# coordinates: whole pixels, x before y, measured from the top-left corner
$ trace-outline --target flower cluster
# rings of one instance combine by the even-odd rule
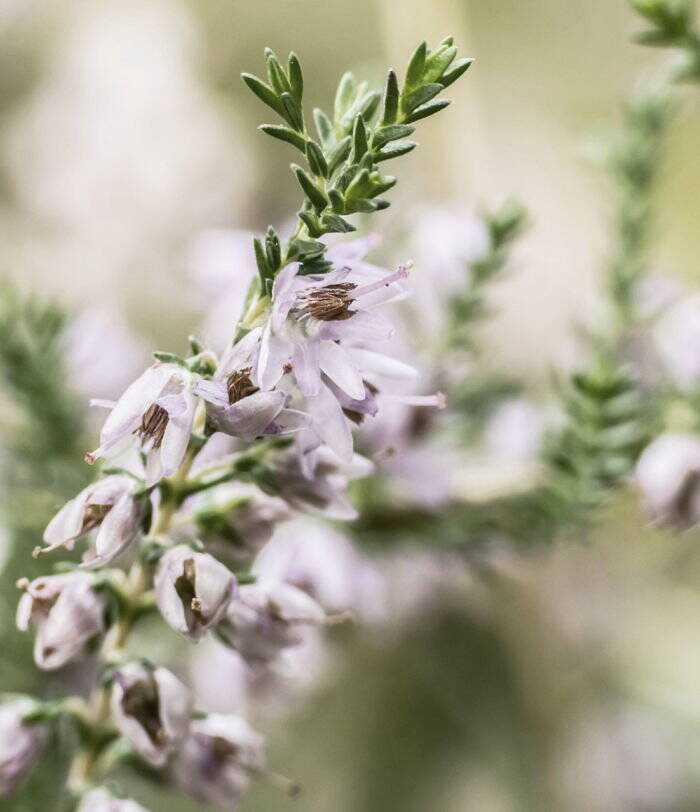
[[[310,212],[300,213],[300,225],[283,249],[273,231],[267,235],[268,256],[251,284],[234,338],[220,356],[192,337],[187,358],[164,352],[114,401],[96,400],[94,405],[109,409],[96,449],[85,455],[89,464],[105,461],[99,477],[63,506],[49,523],[34,556],[82,546],[82,560],[36,580],[21,579],[17,626],[35,632],[34,660],[41,669],[52,670],[90,658],[97,660],[99,676],[88,701],[75,697],[48,704],[17,696],[0,707],[0,793],[9,794],[39,757],[52,720],[64,715],[74,720],[80,743],[67,786],[80,812],[143,809],[136,802],[114,798],[104,784],[111,768],[134,759],[202,802],[234,808],[253,775],[268,774],[262,739],[240,715],[208,713],[178,675],[128,650],[129,633],[142,618],[157,613],[173,631],[195,644],[210,634],[261,673],[305,639],[305,630],[326,624],[327,614],[310,584],[260,572],[252,565],[279,523],[304,512],[344,520],[356,516],[346,492],[349,480],[371,473],[372,463],[354,451],[353,427],[378,413],[384,399],[401,398],[421,406],[444,406],[442,395],[403,396],[391,391],[395,381],[418,377],[413,368],[381,352],[393,329],[382,308],[408,295],[409,263],[391,272],[364,260],[378,242],[374,236],[331,247],[320,241]],[[433,52],[421,45],[400,105],[395,77],[387,91],[385,119],[403,120],[466,70],[469,62],[452,64],[456,51],[450,39]],[[364,177],[360,159],[369,167],[394,136],[386,131],[375,145],[369,129],[373,111],[360,104],[354,126],[370,138],[336,161],[336,168]],[[289,78],[267,54],[274,88],[300,82],[298,60],[291,58]],[[330,180],[331,172],[318,144],[308,158]],[[372,184],[362,193],[370,202],[382,185],[371,171]],[[322,217],[326,234],[337,220],[348,223],[327,211]],[[347,207],[353,199],[352,184],[344,190]],[[402,132],[414,129],[406,123],[393,125]]]

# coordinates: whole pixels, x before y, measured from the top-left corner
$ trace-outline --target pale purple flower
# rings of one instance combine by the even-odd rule
[[[120,733],[143,759],[153,766],[160,767],[164,765],[170,753],[180,746],[188,732],[192,708],[191,696],[186,687],[168,670],[160,667],[152,669],[135,662],[120,666],[113,674],[111,705],[113,720]]]
[[[148,353],[144,342],[137,338],[117,310],[91,307],[82,311],[69,324],[64,334],[65,358],[68,376],[74,388],[85,398],[114,398],[124,389],[148,360]]]
[[[190,732],[181,749],[173,770],[174,777],[180,787],[198,800],[225,808],[235,808],[250,782],[250,775],[265,769],[264,738],[252,729],[245,719],[237,715],[209,714],[206,718],[192,721]]]
[[[253,565],[252,572],[264,581],[285,581],[305,591],[327,610],[338,613],[349,611],[360,617],[377,617],[381,612],[384,583],[378,571],[367,558],[361,555],[348,538],[324,523],[304,517],[285,524],[262,550]]]
[[[252,484],[239,482],[230,482],[193,496],[184,503],[183,512],[192,518],[206,544],[207,550],[218,560],[233,568],[246,562],[268,542],[278,524],[293,516],[289,505],[279,497],[268,495]],[[213,529],[209,530],[212,518],[216,520]]]
[[[363,265],[353,268],[346,266],[318,276],[298,276],[298,264],[291,264],[282,270],[275,280],[272,293],[272,313],[262,333],[257,373],[262,389],[272,388],[284,374],[286,364],[291,364],[300,391],[307,397],[315,397],[320,389],[322,373],[353,399],[364,397],[364,386],[358,369],[340,341],[364,344],[388,339],[392,332],[391,325],[375,311],[376,307],[404,296],[406,291],[401,282],[409,273],[404,267],[391,274],[372,266]]]
[[[682,529],[688,528],[700,522],[700,438],[693,434],[675,433],[665,433],[653,441],[643,452],[637,464],[635,476],[652,518],[662,524],[669,525]]]
[[[6,798],[12,793],[39,759],[47,738],[47,730],[43,724],[25,722],[24,718],[36,708],[35,701],[26,697],[18,697],[0,705],[0,798]]]
[[[106,790],[102,788],[98,788],[90,791],[84,796],[76,812],[149,812],[145,808],[133,800],[116,798]]]
[[[654,328],[654,337],[658,353],[666,370],[676,386],[683,392],[691,391],[700,381],[700,294],[683,297],[668,308],[663,314]]]
[[[272,479],[277,493],[294,508],[301,511],[310,511],[329,518],[347,520],[356,518],[357,512],[347,500],[346,491],[349,480],[367,476],[373,471],[373,462],[355,453],[349,462],[344,462],[328,446],[317,446],[302,456],[294,448],[276,455],[270,461]]]
[[[113,408],[102,429],[99,447],[85,457],[90,463],[101,457],[109,458],[117,455],[136,442],[147,457],[146,475],[146,485],[153,485],[162,478],[173,475],[183,461],[189,443],[197,400],[192,391],[192,375],[180,365],[165,363],[157,363],[145,371],[135,382],[130,385]]]
[[[160,560],[154,580],[157,605],[166,622],[175,630],[196,642],[214,625],[222,618],[236,590],[236,578],[230,570],[208,553],[200,553],[183,544],[168,550]]]
[[[71,572],[66,574],[40,577],[25,586],[17,611],[17,627],[24,632],[32,625],[36,627],[34,658],[38,666],[46,671],[61,667],[80,653],[87,642],[104,629],[104,600],[92,587],[92,576],[82,572]]]
[[[291,584],[275,581],[258,580],[253,584],[241,586],[237,599],[230,603],[226,616],[218,628],[219,634],[226,643],[238,651],[243,658],[254,663],[267,663],[276,657],[283,649],[300,644],[303,640],[303,633],[306,628],[322,624],[325,620],[325,614],[321,606],[306,593]]]
[[[136,538],[139,532],[144,509],[143,500],[136,500],[133,495],[135,483],[128,475],[111,475],[91,484],[61,508],[48,525],[43,536],[45,547],[39,548],[38,552],[47,552],[62,546],[72,550],[77,539],[93,530],[97,531],[83,560],[83,567],[96,568],[108,563],[128,548]]]

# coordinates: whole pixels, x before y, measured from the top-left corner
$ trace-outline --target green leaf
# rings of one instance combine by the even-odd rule
[[[349,106],[352,104],[356,94],[356,82],[352,72],[346,72],[341,79],[336,94],[334,106],[334,120],[339,123]]]
[[[272,269],[268,266],[267,256],[261,241],[256,236],[253,241],[256,262],[259,274],[264,290],[266,280],[272,277]]]
[[[325,230],[330,233],[349,233],[354,231],[357,229],[353,225],[336,214],[326,213],[321,217],[321,222]]]
[[[296,54],[292,52],[289,56],[288,62],[289,82],[290,82],[292,95],[297,105],[301,106],[303,95],[304,83],[302,70],[300,62]]]
[[[398,81],[396,74],[392,69],[388,74],[384,100],[383,121],[385,125],[394,123],[397,117],[399,104],[399,94],[400,96]]]
[[[396,141],[384,147],[380,150],[374,152],[375,161],[378,162],[398,157],[412,151],[417,145],[417,143],[412,141]]]
[[[306,152],[306,142],[303,136],[290,128],[280,125],[263,124],[258,127],[259,130],[275,138],[291,144],[304,153]]]
[[[455,59],[457,52],[457,48],[453,46],[440,46],[426,61],[425,70],[423,76],[423,82],[427,83],[438,82],[445,71]]]
[[[350,136],[346,136],[336,145],[330,153],[328,159],[328,171],[329,177],[332,176],[337,169],[349,156],[352,146],[352,140]]]
[[[329,147],[332,143],[334,139],[333,134],[333,125],[325,113],[319,108],[315,108],[313,111],[313,116],[315,125],[320,139],[322,143],[325,147]]]
[[[301,210],[298,214],[300,220],[305,224],[309,234],[313,237],[319,237],[324,233],[317,216],[312,212],[305,210]]]
[[[359,113],[355,120],[353,131],[353,162],[357,163],[367,152],[369,147],[366,128],[362,115]]]
[[[174,353],[162,351],[155,351],[151,354],[158,362],[174,364],[185,367],[186,363],[184,359]]]
[[[269,83],[278,96],[284,93],[291,93],[291,86],[288,79],[277,58],[273,51],[266,49],[266,61],[268,72]]]
[[[330,188],[328,194],[332,208],[335,213],[341,214],[345,213],[345,208],[343,195],[335,188]]]
[[[417,88],[401,98],[401,107],[404,112],[409,113],[428,102],[444,89],[440,83],[431,83]]]
[[[265,248],[268,265],[274,275],[281,265],[281,246],[279,238],[274,229],[270,225],[266,235]]]
[[[270,107],[281,116],[284,117],[284,109],[281,102],[273,90],[265,83],[257,77],[248,73],[242,73],[241,77],[250,90],[264,103]]]
[[[379,128],[380,129],[376,130],[372,139],[372,145],[375,149],[380,148],[391,141],[408,137],[415,131],[415,128],[409,125],[399,124],[395,124]]]
[[[404,118],[406,123],[412,123],[432,115],[442,110],[451,104],[451,100],[447,99],[442,99],[430,102],[417,108],[409,115]]]
[[[311,177],[298,165],[292,163],[291,167],[302,189],[311,203],[317,211],[321,211],[328,206],[328,202],[324,194],[318,188]]]
[[[446,88],[452,84],[465,73],[474,62],[474,58],[463,58],[454,63],[450,70],[443,74],[439,81],[443,88]]]
[[[346,201],[363,198],[371,194],[372,190],[372,185],[370,179],[370,173],[368,169],[362,169],[357,175],[347,188],[345,196]]]
[[[283,116],[288,122],[292,128],[301,133],[304,129],[303,114],[290,93],[285,92],[281,94],[280,99],[284,111]]]
[[[405,85],[409,87],[413,87],[419,84],[422,78],[425,66],[425,62],[428,50],[427,44],[424,40],[415,50],[409,62],[406,73],[405,81]]]
[[[306,146],[306,154],[310,168],[314,175],[326,178],[328,175],[328,165],[321,149],[317,143],[309,139]]]

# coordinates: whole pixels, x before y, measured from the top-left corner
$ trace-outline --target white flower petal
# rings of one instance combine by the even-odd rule
[[[363,380],[349,356],[340,345],[329,341],[322,341],[320,349],[320,363],[322,371],[341,389],[351,398],[355,400],[362,400],[365,396],[365,388]]]

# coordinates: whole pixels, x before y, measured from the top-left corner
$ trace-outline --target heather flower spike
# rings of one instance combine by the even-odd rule
[[[196,642],[209,632],[240,652],[262,680],[283,651],[297,647],[328,620],[324,607],[296,584],[254,575],[253,562],[282,522],[301,512],[345,521],[358,515],[347,495],[350,480],[372,473],[372,463],[355,452],[354,427],[380,413],[384,400],[405,396],[398,383],[418,377],[413,367],[384,353],[394,329],[385,306],[408,296],[409,263],[389,272],[364,258],[379,243],[376,235],[328,246],[320,237],[354,231],[353,214],[379,212],[390,204],[384,196],[398,181],[383,171],[384,164],[413,149],[413,125],[450,104],[437,96],[467,70],[472,60],[458,60],[451,37],[432,48],[419,46],[402,87],[392,70],[383,94],[343,77],[332,118],[317,110],[320,141],[307,131],[303,109],[303,74],[295,54],[284,68],[269,48],[266,53],[270,84],[245,73],[245,84],[283,120],[261,130],[302,150],[305,166],[291,166],[304,197],[293,234],[284,242],[272,228],[252,245],[251,261],[259,271],[231,310],[242,314],[222,354],[191,336],[187,358],[165,351],[112,403],[99,386],[93,405],[109,408],[96,449],[86,455],[87,462],[108,461],[109,467],[57,512],[46,528],[38,555],[86,541],[81,566],[62,562],[56,574],[21,580],[17,627],[36,632],[34,654],[38,667],[51,671],[90,654],[96,667],[84,670],[90,696],[70,697],[44,707],[23,698],[0,705],[0,796],[11,793],[38,758],[51,721],[66,715],[79,729],[67,788],[77,812],[147,812],[136,802],[113,794],[110,772],[123,756],[144,761],[153,775],[203,802],[234,808],[255,775],[276,776],[265,768],[264,742],[243,717],[195,711],[191,690],[168,669],[139,657],[129,636],[144,617],[158,617],[189,641]],[[416,405],[441,405],[440,398],[409,396]],[[276,777],[290,791],[295,783]]]

